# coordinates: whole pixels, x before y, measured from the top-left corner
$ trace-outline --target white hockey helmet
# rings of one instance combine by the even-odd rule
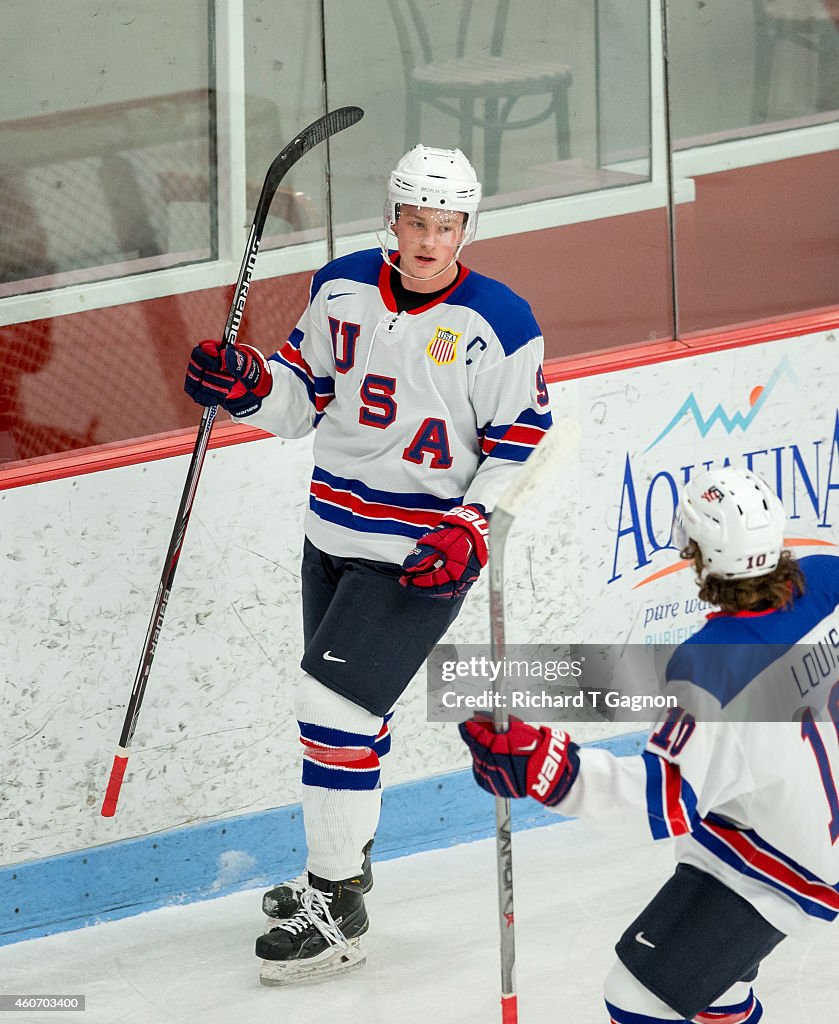
[[[389,177],[385,210],[385,226],[386,232],[397,219],[399,203],[442,211],[451,210],[467,214],[463,245],[475,238],[478,208],[483,192],[473,166],[461,150],[439,149],[417,145],[402,157]]]
[[[741,579],[766,575],[777,567],[782,552],[786,516],[781,501],[768,485],[751,471],[730,466],[699,473],[691,479],[684,489],[675,513],[673,539],[680,551],[692,539],[701,551],[703,566],[701,579],[711,575],[729,579]]]

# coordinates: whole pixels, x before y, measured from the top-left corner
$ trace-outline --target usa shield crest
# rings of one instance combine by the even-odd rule
[[[453,362],[456,357],[456,345],[461,336],[462,332],[457,332],[438,326],[435,336],[431,340],[427,348],[428,355],[436,364],[441,365]]]

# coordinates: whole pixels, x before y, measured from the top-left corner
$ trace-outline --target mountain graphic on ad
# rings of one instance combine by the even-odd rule
[[[738,428],[745,433],[758,416],[778,383],[783,377],[787,377],[798,387],[798,381],[787,357],[785,355],[765,384],[753,387],[749,395],[749,408],[747,412],[735,411],[729,414],[719,402],[707,417],[702,411],[696,397],[692,390],[666,426],[645,450],[645,454],[662,441],[685,417],[692,418],[702,438],[706,437],[715,424],[719,423],[729,436]]]

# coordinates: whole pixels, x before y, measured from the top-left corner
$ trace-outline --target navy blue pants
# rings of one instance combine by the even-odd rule
[[[327,687],[375,715],[385,715],[392,708],[459,612],[463,601],[419,596],[398,583],[403,569],[396,564],[358,558],[342,558],[323,553],[306,538],[302,566],[302,591],[305,651],[300,667]]]
[[[671,878],[627,929],[616,946],[618,957],[633,976],[654,995],[689,1020],[713,1003],[737,981],[751,982],[756,978],[759,964],[785,936],[761,916],[749,902],[712,876],[691,865],[679,864]]]

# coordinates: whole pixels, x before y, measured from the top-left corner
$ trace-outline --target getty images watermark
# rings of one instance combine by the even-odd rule
[[[440,680],[444,685],[478,681],[489,684],[476,692],[461,692],[456,685],[449,689],[441,688],[438,694],[441,706],[446,709],[505,709],[509,711],[537,709],[541,710],[598,709],[638,711],[677,707],[677,697],[658,694],[627,694],[617,689],[605,690],[577,685],[556,687],[551,684],[583,679],[585,655],[578,659],[493,659],[485,655],[472,655],[465,659],[444,660],[440,665]],[[515,684],[499,688],[499,681]]]
[[[501,657],[495,657],[488,646],[439,644],[427,661],[427,712],[429,721],[460,722],[479,711],[492,714],[500,709],[529,721],[568,722],[591,720],[649,724],[681,708],[700,721],[765,722],[800,722],[803,714],[823,714],[839,725],[839,708],[828,701],[839,660],[838,638],[830,652],[821,641],[792,645],[705,645],[687,648],[683,645],[507,645]],[[741,681],[744,671],[760,685],[744,687]]]
[[[645,686],[639,690],[626,671],[620,685],[613,684],[612,648],[559,648],[543,645],[508,647],[503,658],[493,658],[486,647],[438,645],[428,660],[428,716],[431,721],[461,721],[476,711],[494,712],[499,709],[526,719],[539,718],[546,721],[603,720],[651,721],[657,718],[662,710],[678,706],[678,697],[660,692],[654,675],[645,670],[642,676]]]

